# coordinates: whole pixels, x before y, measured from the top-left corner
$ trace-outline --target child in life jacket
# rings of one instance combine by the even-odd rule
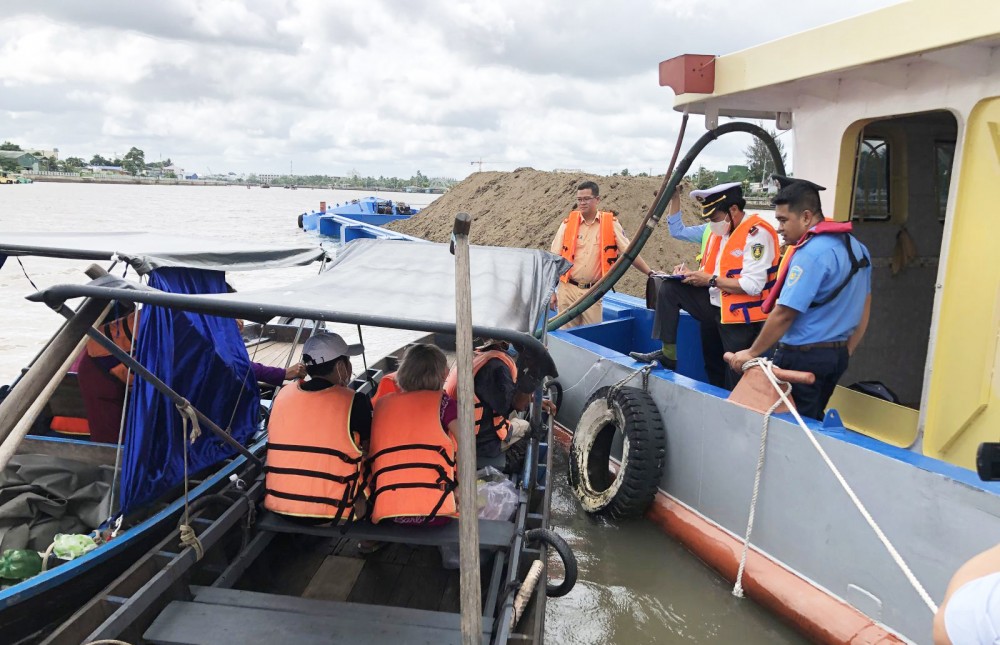
[[[375,523],[388,519],[405,524],[439,525],[458,515],[454,491],[457,486],[456,456],[457,452],[457,403],[442,390],[448,371],[447,359],[439,348],[430,344],[415,344],[408,348],[395,376],[399,391],[381,397],[375,405],[368,462],[369,502],[372,506],[371,519]]]

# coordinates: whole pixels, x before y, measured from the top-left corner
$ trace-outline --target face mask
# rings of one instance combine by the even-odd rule
[[[723,220],[718,222],[709,222],[709,226],[712,233],[721,237],[725,235],[729,232],[730,227],[730,223],[728,219]]]

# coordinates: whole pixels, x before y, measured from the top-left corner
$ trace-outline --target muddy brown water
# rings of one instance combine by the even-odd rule
[[[566,451],[558,447],[554,455],[552,525],[569,541],[579,560],[580,580],[565,598],[549,600],[547,611],[546,641],[554,644],[645,643],[797,643],[806,642],[751,601],[733,598],[729,584],[652,524],[642,520],[617,523],[583,514],[566,482]],[[189,233],[232,240],[255,241],[266,239],[278,244],[317,241],[296,227],[296,215],[317,208],[320,199],[334,204],[365,195],[349,191],[307,190],[291,191],[217,187],[49,184],[32,184],[0,188],[0,231],[107,231],[140,230]],[[13,257],[0,268],[0,298],[4,311],[4,322],[0,327],[0,382],[9,382],[54,332],[63,319],[43,306],[23,299],[35,290],[24,273],[39,287],[86,280],[81,270],[86,263],[40,258],[23,258],[24,271]],[[315,266],[268,272],[246,272],[229,276],[239,290],[274,286],[313,275]],[[420,334],[364,327],[364,339],[371,362]],[[385,195],[421,207],[434,199],[434,195]],[[353,327],[337,326],[349,342],[355,342],[357,332]]]

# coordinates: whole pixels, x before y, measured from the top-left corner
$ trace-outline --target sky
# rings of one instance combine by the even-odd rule
[[[541,170],[576,169],[604,175],[619,171],[664,173],[682,120],[672,109],[673,91],[658,85],[658,62],[684,53],[725,54],[895,3],[891,0],[389,0],[174,0],[167,2],[52,0],[0,0],[0,137],[30,148],[60,149],[60,158],[122,155],[133,146],[143,149],[148,162],[169,158],[188,172],[280,173],[409,177],[419,171],[428,176],[460,179],[479,169],[508,170],[528,166]],[[711,169],[743,162],[744,141],[734,138],[713,143],[698,160]],[[705,129],[701,117],[690,119],[686,141],[690,145]]]

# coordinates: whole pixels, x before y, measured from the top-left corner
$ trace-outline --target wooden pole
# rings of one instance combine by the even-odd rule
[[[468,239],[472,218],[467,213],[458,213],[454,223],[452,249],[455,256],[456,278],[456,360],[458,381],[457,398],[459,406],[458,467],[459,486],[458,490],[460,546],[461,619],[462,641],[464,645],[480,645],[482,641],[482,613],[477,502],[477,493],[475,480],[476,464],[473,403],[474,391],[472,368],[472,324],[469,243]]]
[[[111,303],[106,300],[87,299],[81,306],[79,310],[60,330],[34,362],[29,370],[0,405],[0,470],[4,467],[29,429],[41,412],[85,342],[87,331],[110,310]],[[95,266],[88,269],[88,276],[94,268],[103,273],[103,269]]]

